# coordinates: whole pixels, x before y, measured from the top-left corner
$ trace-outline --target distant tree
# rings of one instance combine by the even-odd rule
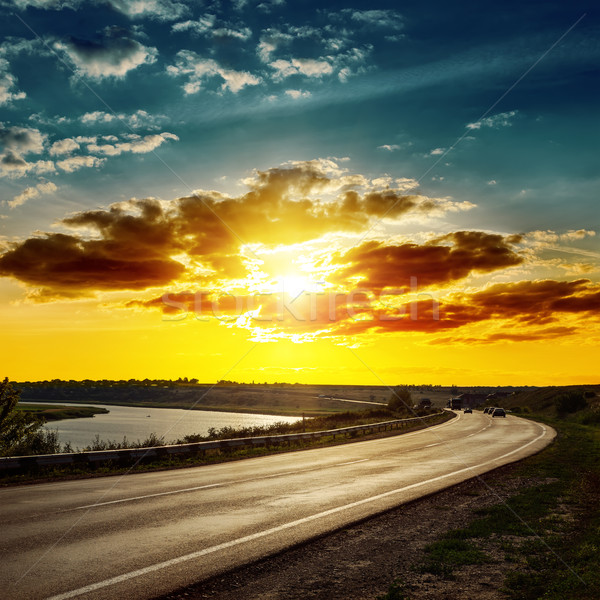
[[[43,422],[37,417],[18,410],[17,405],[20,395],[13,387],[6,377],[0,385],[0,455],[8,456],[17,448],[26,445],[35,437]]]
[[[401,387],[395,387],[388,401],[388,408],[398,412],[409,412],[413,406],[413,402],[411,392],[407,388]]]

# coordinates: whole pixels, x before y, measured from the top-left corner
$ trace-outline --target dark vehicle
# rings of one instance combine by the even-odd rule
[[[467,413],[472,413],[472,409],[468,407],[464,409],[464,410],[465,415]]]
[[[496,408],[493,410],[492,417],[506,417],[506,413],[504,409],[502,408]]]
[[[462,399],[458,398],[450,398],[452,399],[448,400],[447,407],[453,410],[461,410],[462,408]]]
[[[490,415],[494,412],[495,408],[493,407],[487,407],[484,409],[484,413],[486,414],[490,414]]]

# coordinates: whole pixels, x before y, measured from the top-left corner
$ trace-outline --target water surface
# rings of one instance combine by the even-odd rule
[[[256,414],[160,408],[150,408],[61,402],[57,403],[36,402],[36,404],[75,406],[94,406],[109,409],[109,414],[100,414],[90,418],[81,418],[56,421],[47,424],[44,428],[58,430],[60,443],[70,442],[74,450],[90,445],[97,434],[104,440],[114,440],[120,443],[125,435],[129,442],[143,441],[153,433],[160,437],[164,437],[165,442],[173,442],[190,434],[206,435],[211,427],[218,429],[228,426],[237,428],[250,426],[267,425],[278,422],[295,423],[300,417],[291,417]]]

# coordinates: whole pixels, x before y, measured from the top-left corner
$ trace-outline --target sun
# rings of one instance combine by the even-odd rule
[[[286,274],[278,278],[278,285],[279,289],[282,293],[287,294],[291,297],[295,298],[305,292],[310,291],[314,287],[314,283],[306,277],[296,274]]]

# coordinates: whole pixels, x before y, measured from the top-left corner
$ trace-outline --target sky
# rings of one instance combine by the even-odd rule
[[[597,4],[578,1],[431,2],[322,2],[279,0],[0,0],[0,263],[1,375],[14,380],[154,378],[336,384],[549,385],[600,383],[599,111],[600,35]]]

